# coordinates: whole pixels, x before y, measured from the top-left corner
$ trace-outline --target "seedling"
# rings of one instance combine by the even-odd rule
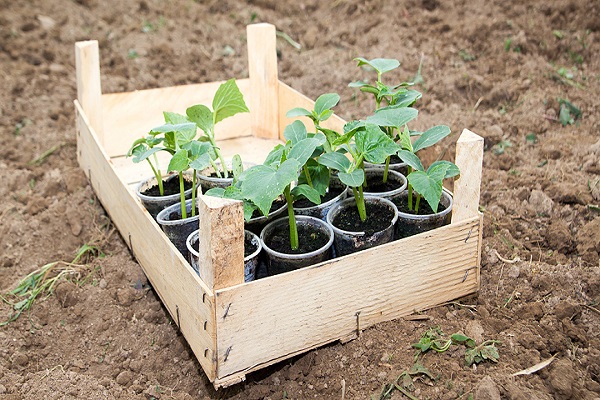
[[[582,114],[581,110],[572,103],[565,99],[559,98],[558,101],[560,106],[559,115],[559,120],[563,126],[574,124],[577,119],[581,118]]]
[[[81,276],[89,267],[84,264],[77,264],[87,256],[93,256],[102,257],[105,255],[95,246],[85,244],[78,251],[74,259],[70,262],[58,261],[49,263],[37,269],[29,274],[18,283],[17,287],[10,291],[4,296],[0,296],[0,300],[13,307],[13,311],[8,320],[0,323],[0,327],[8,324],[16,320],[24,312],[30,310],[36,300],[42,296],[49,297],[53,293],[56,286],[59,282],[67,280],[71,281],[80,282]],[[82,280],[85,282],[89,276],[89,274]]]
[[[221,171],[212,163],[219,177],[228,178],[229,175],[226,163],[219,148],[216,143],[215,136],[215,127],[218,122],[242,112],[248,112],[243,96],[234,79],[231,79],[220,85],[216,92],[212,102],[212,112],[207,106],[200,104],[188,108],[186,112],[188,119],[196,124],[201,129],[204,134],[205,139],[209,141],[213,148],[216,156],[220,160]]]

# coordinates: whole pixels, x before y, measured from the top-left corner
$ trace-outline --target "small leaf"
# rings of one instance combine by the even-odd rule
[[[397,153],[401,160],[417,171],[422,171],[425,169],[424,168],[418,156],[411,152],[407,150],[401,150]]]
[[[441,168],[445,168],[445,174],[443,179],[445,179],[457,176],[461,173],[458,167],[453,163],[449,161],[443,160],[438,160],[440,161],[436,161],[429,166],[429,169],[433,168],[437,168],[437,166],[441,166]]]
[[[302,184],[294,187],[291,191],[292,196],[296,199],[304,197],[310,201],[314,204],[317,205],[321,203],[321,197],[318,191],[306,184]]]
[[[280,163],[285,149],[285,145],[278,144],[273,148],[267,156],[263,164],[268,166],[277,165]]]
[[[301,140],[306,139],[308,136],[306,128],[304,124],[301,121],[297,120],[292,123],[286,126],[284,130],[284,139],[291,141],[292,144],[295,144]]]
[[[190,122],[187,118],[186,116],[177,113],[171,112],[163,112],[164,119],[166,123],[171,124],[179,124],[188,123]]]
[[[140,145],[133,149],[132,153],[134,157],[133,156],[133,161],[134,163],[138,163],[145,160],[153,154],[159,151],[164,150],[163,148],[156,147],[148,149],[148,148],[142,145]]]
[[[230,79],[220,86],[215,94],[212,104],[214,112],[213,120],[215,124],[224,119],[242,112],[247,112],[249,111],[244,101],[243,96],[234,79]]]
[[[407,91],[394,95],[391,100],[393,105],[388,107],[407,107],[411,106],[418,100],[423,96],[419,91],[413,90],[407,90]]]
[[[349,159],[344,155],[340,153],[334,152],[330,152],[332,153],[327,153],[320,156],[318,160],[319,163],[329,168],[342,172],[346,172],[351,168],[351,163]]]
[[[213,114],[211,110],[204,105],[201,104],[189,107],[186,111],[186,114],[190,121],[194,122],[204,133],[208,136],[212,135],[213,126]]]
[[[301,167],[304,165],[312,155],[315,150],[320,144],[319,140],[312,138],[307,138],[301,140],[294,145],[292,147],[287,156],[288,159],[295,159]]]
[[[355,88],[361,88],[361,87],[369,85],[368,82],[360,80],[359,81],[355,81],[348,84],[348,87]]]
[[[298,108],[300,107],[296,108],[292,108],[286,113],[286,117],[290,118],[297,117],[311,117],[313,113],[303,108]]]
[[[336,93],[330,93],[319,96],[315,102],[314,109],[316,115],[320,115],[336,106],[340,100],[340,96]],[[325,120],[326,118],[321,120],[321,121]]]
[[[375,124],[380,126],[393,127],[399,129],[406,124],[417,117],[418,113],[418,109],[407,107],[396,108],[386,107],[376,111],[374,115],[367,117],[367,123]]]
[[[364,184],[365,178],[364,172],[362,169],[358,169],[351,172],[352,173],[340,172],[337,174],[341,182],[348,186],[353,187],[358,187]]]
[[[199,156],[193,160],[189,163],[189,167],[195,170],[200,171],[204,170],[210,166],[211,158],[209,153],[204,153]]]
[[[235,154],[232,158],[232,169],[233,175],[235,180],[240,176],[244,169],[243,163],[240,155],[239,154]]]
[[[400,63],[398,60],[392,59],[377,58],[372,60],[367,60],[363,58],[359,57],[360,58],[355,58],[355,61],[358,61],[358,66],[367,65],[371,66],[374,69],[380,74],[390,71],[399,67]]]
[[[381,130],[379,126],[371,124],[367,124],[365,130],[358,131],[355,136],[355,141],[357,148],[364,156],[367,161],[376,164],[380,164],[384,163],[387,157],[397,153],[401,148]]]
[[[189,167],[188,151],[184,149],[180,149],[172,157],[168,166],[168,170],[171,171],[181,172],[187,170]]]
[[[450,128],[446,126],[440,125],[442,126],[435,126],[431,128],[426,131],[414,142],[413,147],[413,152],[417,153],[416,152],[420,150],[431,146],[438,142],[442,139],[450,134]]]

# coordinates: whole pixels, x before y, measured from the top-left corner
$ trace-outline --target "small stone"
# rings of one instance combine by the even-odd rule
[[[578,381],[578,376],[571,362],[565,359],[561,359],[554,363],[551,368],[548,379],[550,385],[555,391],[555,399],[568,399],[572,398],[573,392],[573,383]]]
[[[16,353],[13,359],[13,363],[20,366],[25,366],[28,364],[29,360],[28,356],[26,354],[22,353]]]
[[[529,203],[536,213],[541,214],[547,215],[551,215],[554,203],[552,199],[541,190],[532,190],[532,191],[529,197]]]
[[[507,273],[508,277],[514,279],[515,279],[519,278],[520,274],[520,269],[518,266],[514,265],[509,269],[509,270]]]
[[[103,277],[99,282],[99,288],[101,289],[105,289],[107,286],[107,282]]]
[[[1,384],[0,385],[0,394],[5,394],[7,390],[5,386]]]
[[[470,320],[467,324],[465,328],[465,334],[471,338],[477,343],[479,343],[483,342],[484,336],[484,330],[481,324],[478,320]]]
[[[38,15],[37,18],[40,23],[41,27],[46,30],[49,30],[55,27],[56,23],[56,21],[50,17],[41,15]]]
[[[478,384],[475,390],[475,399],[482,400],[501,400],[500,392],[496,384],[490,376],[485,376]]]
[[[133,377],[131,371],[125,370],[118,374],[116,378],[116,382],[120,385],[124,386],[128,385],[131,381]]]

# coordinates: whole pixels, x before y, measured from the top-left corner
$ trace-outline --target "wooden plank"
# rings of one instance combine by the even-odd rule
[[[315,132],[314,123],[309,118],[290,118],[286,117],[286,113],[292,108],[301,107],[311,111],[314,106],[314,101],[281,81],[279,83],[279,130],[282,140],[285,127],[297,119],[301,120],[305,125],[309,132]],[[343,132],[343,126],[347,122],[335,114],[321,125],[325,128],[331,129],[339,132]]]
[[[278,79],[276,45],[276,31],[274,25],[265,23],[247,25],[248,65],[249,69],[250,89],[251,96],[247,99],[251,115],[251,128],[253,136],[263,138],[275,139],[279,137],[278,122]]]
[[[464,128],[456,144],[456,155],[455,162],[460,170],[460,177],[454,181],[452,219],[453,223],[474,217],[479,214],[480,189],[482,174],[483,150],[484,141],[482,137]]]
[[[89,127],[89,123],[79,103],[75,101],[79,159],[81,167],[87,175],[96,194],[123,238],[142,267],[150,282],[182,332],[210,380],[214,380],[216,373],[216,334],[214,300],[213,292],[207,287],[166,237],[135,196],[119,179],[106,153],[99,147],[95,132]]]
[[[218,379],[224,379],[230,375],[243,374],[263,367],[283,358],[350,335],[354,332],[380,322],[397,318],[474,292],[479,288],[475,272],[478,268],[478,254],[481,225],[481,215],[468,220],[303,269],[229,288],[215,291],[217,323]]]
[[[88,117],[90,125],[96,131],[100,143],[104,145],[104,123],[102,111],[101,94],[101,83],[98,42],[95,40],[77,42],[75,45],[76,70],[77,96],[78,100]]]
[[[228,287],[244,283],[244,230],[243,207],[242,202],[228,199],[223,199],[201,195],[198,197],[200,234],[199,238],[199,273],[202,281],[214,290]]]
[[[206,105],[212,109],[212,100],[218,88],[223,81],[144,90],[131,92],[108,94],[102,95],[102,100],[105,138],[104,149],[110,157],[124,156],[134,140],[147,134],[151,129],[164,123],[163,111],[169,111],[184,114],[186,109],[192,105],[201,104]],[[250,136],[250,113],[241,113],[217,123],[215,130],[215,135],[218,141],[241,137]],[[244,96],[245,102],[249,101],[249,79],[240,79],[235,81]]]

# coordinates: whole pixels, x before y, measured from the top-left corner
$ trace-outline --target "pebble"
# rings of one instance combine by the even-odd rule
[[[534,210],[539,214],[551,215],[552,210],[554,205],[554,201],[547,195],[543,191],[539,190],[532,190],[532,191],[529,197],[529,203]]]
[[[480,400],[501,400],[500,392],[496,384],[490,376],[485,376],[478,384],[475,390],[475,394],[474,398]]]
[[[514,265],[509,269],[509,270],[507,273],[508,277],[513,279],[517,279],[520,275],[520,269],[518,266]]]
[[[549,374],[548,381],[550,385],[555,391],[555,399],[568,399],[572,398],[573,392],[573,383],[577,381],[578,377],[571,362],[565,359],[563,359],[555,362],[552,367]]]
[[[131,371],[126,370],[119,373],[119,374],[116,378],[116,382],[120,385],[125,386],[130,383],[133,377]]]
[[[0,385],[0,394],[5,394],[7,390],[5,386],[1,384]]]
[[[481,324],[478,320],[470,320],[467,324],[465,328],[465,334],[471,338],[477,343],[479,343],[483,342],[484,336],[484,330]]]
[[[99,283],[99,288],[101,289],[105,289],[107,286],[107,281],[103,278],[102,278]]]

